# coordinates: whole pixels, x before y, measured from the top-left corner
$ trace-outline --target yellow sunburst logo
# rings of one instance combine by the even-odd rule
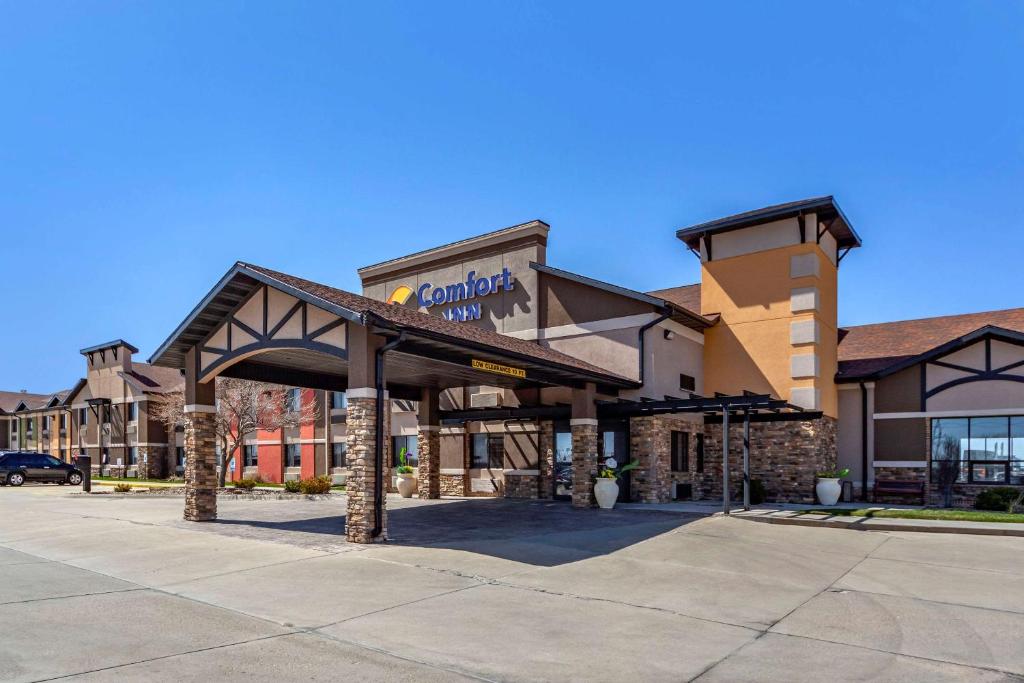
[[[413,293],[413,290],[407,286],[401,285],[395,289],[385,303],[392,304],[404,305]]]

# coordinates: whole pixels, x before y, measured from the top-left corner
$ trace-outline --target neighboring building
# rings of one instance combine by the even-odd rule
[[[47,395],[24,392],[0,392],[0,449],[39,451],[56,456],[67,462],[70,457],[71,436],[68,428],[68,413],[65,403],[68,390]]]
[[[175,473],[177,465],[174,434],[169,437],[163,424],[153,416],[153,404],[164,394],[181,388],[183,381],[180,372],[133,361],[132,355],[139,349],[119,339],[83,349],[79,352],[86,358],[87,373],[70,392],[65,401],[71,412],[72,441],[75,452],[90,455],[94,472],[110,476],[165,477]]]

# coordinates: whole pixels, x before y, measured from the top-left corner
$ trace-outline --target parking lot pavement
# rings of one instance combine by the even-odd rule
[[[389,500],[390,544],[360,547],[343,541],[344,497],[323,501],[223,501],[217,523],[189,524],[181,521],[182,498],[83,496],[53,486],[0,490],[0,681],[44,680],[63,676],[93,680],[311,680],[357,676],[363,680],[614,680],[789,681],[1024,680],[1024,602],[1024,539],[808,528],[650,511],[577,511],[558,503],[487,500]]]

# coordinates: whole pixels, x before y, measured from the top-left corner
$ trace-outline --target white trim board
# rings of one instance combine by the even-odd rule
[[[1024,416],[1024,407],[1019,408],[1003,409],[993,409],[941,411],[907,412],[885,413],[876,413],[872,415],[875,420],[890,419],[953,417],[975,417],[998,416]]]

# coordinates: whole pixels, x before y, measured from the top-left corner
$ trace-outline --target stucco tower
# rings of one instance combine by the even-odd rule
[[[829,418],[837,418],[837,392],[834,380],[837,368],[837,279],[839,262],[848,251],[861,243],[831,196],[771,207],[682,229],[676,234],[701,258],[701,315],[719,316],[720,321],[705,332],[704,357],[704,393],[736,394],[746,390],[773,395],[807,409],[821,411]]]

